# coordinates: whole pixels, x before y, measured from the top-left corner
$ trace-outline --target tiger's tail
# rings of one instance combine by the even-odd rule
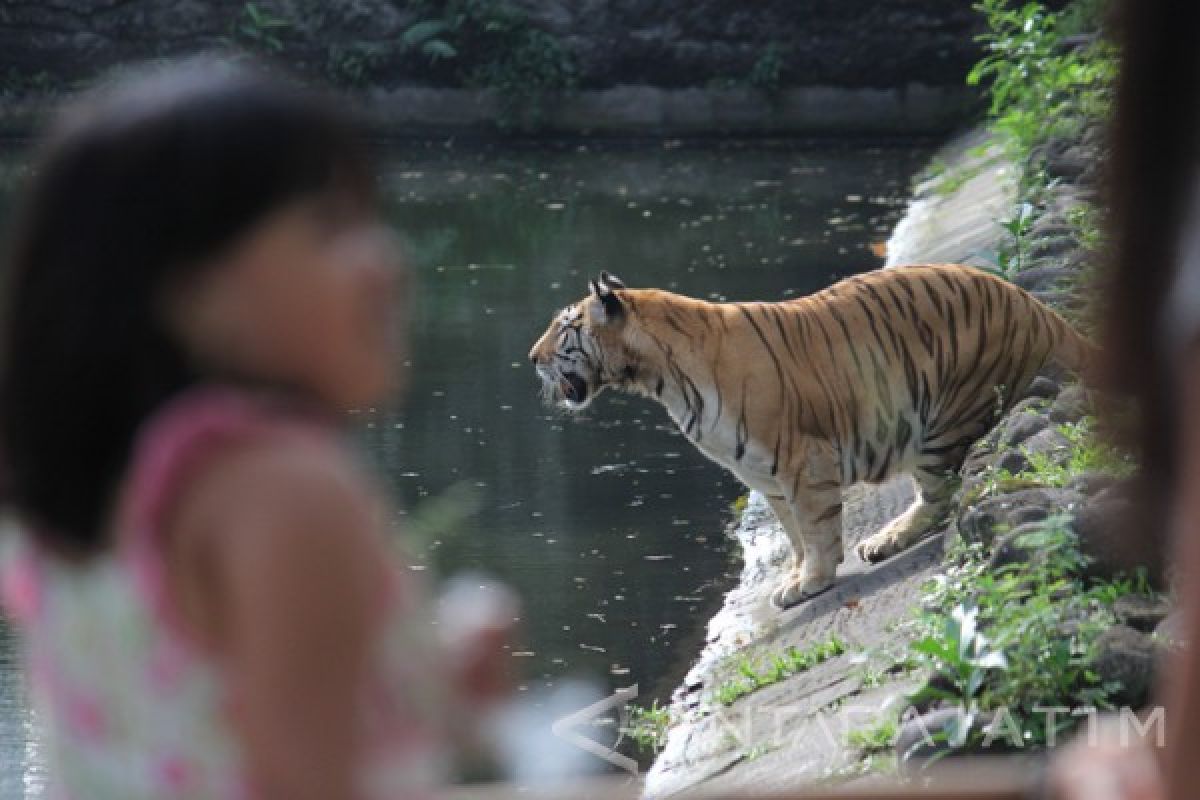
[[[1039,302],[1037,306],[1044,322],[1049,328],[1054,339],[1053,347],[1050,356],[1055,362],[1078,375],[1086,382],[1092,375],[1098,363],[1100,354],[1099,348],[1081,334],[1058,313]]]

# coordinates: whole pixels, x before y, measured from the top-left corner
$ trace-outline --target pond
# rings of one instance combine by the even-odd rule
[[[659,408],[647,400],[605,394],[579,417],[543,407],[526,353],[554,312],[584,294],[588,278],[607,268],[631,286],[656,286],[715,300],[781,299],[812,292],[836,279],[883,263],[877,249],[903,211],[911,177],[930,155],[927,143],[710,142],[552,143],[499,148],[458,146],[452,141],[382,145],[377,156],[389,215],[406,239],[416,281],[408,394],[397,411],[365,410],[355,415],[356,438],[394,495],[416,568],[440,575],[476,569],[514,586],[524,602],[520,632],[511,656],[520,669],[520,690],[532,693],[570,677],[590,678],[606,689],[638,683],[641,703],[666,696],[699,646],[705,623],[738,570],[737,556],[723,532],[741,488],[679,435]],[[0,800],[37,796],[40,777],[30,715],[24,709],[11,636],[0,619]],[[12,146],[0,163],[6,193],[21,156]]]

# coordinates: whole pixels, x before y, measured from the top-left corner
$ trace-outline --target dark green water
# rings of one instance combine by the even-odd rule
[[[407,239],[416,281],[409,393],[400,412],[357,414],[362,441],[402,509],[413,510],[451,490],[452,509],[476,511],[431,538],[412,543],[418,562],[441,575],[461,569],[480,569],[513,585],[524,599],[523,628],[512,658],[522,671],[522,689],[530,691],[568,676],[589,677],[609,686],[641,685],[643,700],[666,694],[697,647],[706,621],[739,565],[722,532],[740,487],[672,430],[663,411],[648,401],[605,394],[582,416],[570,418],[542,407],[526,353],[555,310],[584,294],[587,278],[605,268],[634,286],[657,286],[711,299],[777,299],[815,291],[839,277],[882,264],[868,246],[884,239],[902,212],[910,178],[929,156],[926,144],[727,143],[697,146],[645,141],[635,145],[541,145],[519,149],[465,149],[446,144],[388,146],[378,152],[390,218]],[[37,796],[37,760],[14,666],[13,644],[0,621],[0,799]],[[17,171],[18,153],[0,154],[0,177]]]

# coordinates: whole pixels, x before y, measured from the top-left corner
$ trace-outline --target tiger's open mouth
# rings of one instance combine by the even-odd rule
[[[577,407],[584,405],[588,397],[589,389],[587,382],[578,375],[572,373],[563,375],[559,381],[558,390],[568,405]]]

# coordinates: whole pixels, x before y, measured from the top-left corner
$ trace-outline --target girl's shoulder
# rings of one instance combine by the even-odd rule
[[[222,468],[236,468],[238,461],[253,460],[258,467],[273,461],[282,467],[296,464],[296,450],[320,456],[299,462],[305,464],[327,463],[334,466],[348,464],[335,424],[329,417],[280,397],[217,385],[203,385],[185,391],[165,403],[142,426],[134,441],[123,487],[121,528],[134,530],[159,527],[169,506],[178,500],[182,490],[218,459]]]
[[[143,425],[135,442],[123,484],[115,524],[116,549],[131,566],[145,595],[164,623],[183,631],[192,626],[182,623],[176,589],[168,588],[180,578],[178,571],[168,576],[167,563],[229,565],[253,560],[261,552],[280,552],[289,562],[305,543],[304,534],[322,538],[306,542],[335,556],[349,546],[372,547],[370,538],[333,540],[353,512],[365,519],[375,496],[364,473],[356,468],[333,420],[280,398],[222,387],[204,386],[187,391],[168,402]]]

